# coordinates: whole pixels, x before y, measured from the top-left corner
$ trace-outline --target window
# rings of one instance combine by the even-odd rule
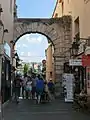
[[[84,0],[84,3],[88,4],[86,3],[90,2],[90,0]]]
[[[75,35],[79,34],[79,30],[80,32],[79,27],[79,17],[76,17],[78,18],[74,21],[75,29]]]
[[[63,0],[59,0],[59,3],[63,2],[61,1]]]
[[[68,0],[68,5],[70,1],[71,0]]]
[[[58,13],[56,13],[55,16],[56,19],[58,17]]]

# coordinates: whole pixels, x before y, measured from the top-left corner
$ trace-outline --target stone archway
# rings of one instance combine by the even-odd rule
[[[60,79],[60,77],[63,72],[63,65],[65,61],[69,59],[69,49],[71,44],[72,38],[71,33],[72,35],[71,28],[72,28],[71,23],[71,16],[64,16],[60,18],[43,19],[36,19],[22,18],[18,18],[15,20],[14,29],[14,39],[13,41],[15,44],[17,40],[22,36],[27,33],[40,33],[44,35],[51,41],[54,46],[54,54],[55,66],[54,64],[55,68],[55,77],[58,82]]]

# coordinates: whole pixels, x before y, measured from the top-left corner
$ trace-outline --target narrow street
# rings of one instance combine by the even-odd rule
[[[38,105],[37,106],[34,102],[33,104],[33,101],[27,100],[21,100],[19,104],[17,105],[14,103],[8,104],[8,105],[4,110],[4,120],[30,120],[28,119],[35,120],[77,120],[81,119],[82,120],[87,120],[85,119],[89,120],[90,119],[90,115],[89,115],[82,113],[77,112],[72,109],[72,104],[70,103],[64,103],[64,101],[62,100],[58,100],[60,99],[56,100],[51,103],[44,104]]]
[[[0,0],[0,116],[1,120],[90,120],[90,12],[90,0],[25,0]],[[40,104],[36,104],[36,100],[30,100],[31,97],[35,99],[40,100],[40,95],[45,100],[52,100],[51,102]],[[21,96],[19,104],[15,103],[15,99],[17,100]],[[64,101],[73,102],[77,104],[67,103]],[[78,109],[76,104],[80,107]],[[25,97],[27,99],[21,99]],[[55,95],[55,100],[53,100]]]

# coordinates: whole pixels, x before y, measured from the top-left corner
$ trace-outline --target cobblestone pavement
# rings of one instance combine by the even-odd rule
[[[33,101],[29,100],[21,100],[19,104],[17,105],[14,103],[8,104],[6,108],[4,110],[4,120],[80,120],[78,119],[85,120],[90,120],[90,115],[84,113],[80,113],[73,110],[72,105],[71,103],[64,103],[63,100],[58,100],[60,99],[53,101],[52,103],[48,103],[44,104],[36,105]]]

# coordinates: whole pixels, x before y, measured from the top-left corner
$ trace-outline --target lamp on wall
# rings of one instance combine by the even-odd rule
[[[72,47],[70,49],[70,55],[72,56],[76,56],[78,53],[79,44],[77,42],[73,42]]]

